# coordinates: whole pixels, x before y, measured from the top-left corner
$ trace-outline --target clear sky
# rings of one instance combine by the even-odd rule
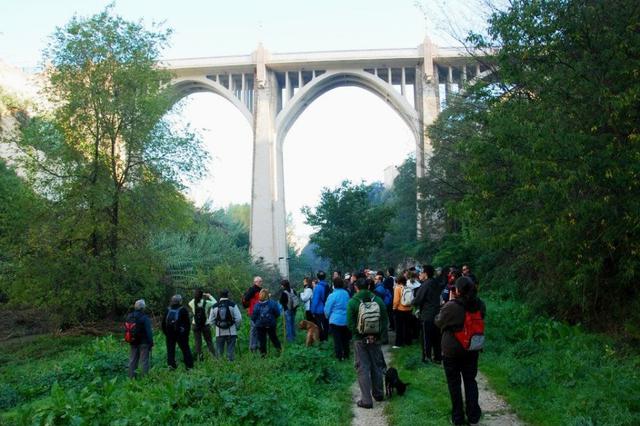
[[[121,0],[115,3],[115,12],[131,20],[143,19],[145,23],[160,22],[174,30],[171,46],[164,53],[164,58],[177,58],[248,54],[261,42],[272,52],[283,52],[414,47],[422,42],[427,31],[434,42],[442,46],[455,44],[455,40],[445,34],[452,22],[459,33],[482,25],[482,0],[422,0],[419,8],[414,0],[325,0],[312,2],[297,0],[189,0],[177,1],[155,0]],[[406,125],[392,109],[377,97],[361,89],[340,87],[320,97],[301,115],[288,134],[284,146],[286,207],[293,214],[296,233],[303,240],[312,230],[304,225],[300,210],[303,205],[315,205],[322,187],[335,187],[344,179],[370,182],[383,179],[383,171],[387,166],[400,164],[414,148],[414,139]],[[199,205],[209,199],[214,206],[223,207],[231,203],[249,202],[251,194],[252,131],[243,116],[228,102],[213,94],[199,94],[188,97],[180,118],[199,130],[212,157],[207,178],[190,188],[190,195]],[[25,68],[37,67],[48,37],[57,26],[62,26],[75,14],[87,16],[98,12],[111,2],[103,0],[1,0],[0,5],[0,60]]]

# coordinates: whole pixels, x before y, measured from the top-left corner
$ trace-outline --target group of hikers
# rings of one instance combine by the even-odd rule
[[[298,293],[285,278],[280,283],[280,294],[276,302],[263,284],[262,278],[257,276],[242,297],[241,303],[249,318],[249,350],[267,356],[267,337],[278,352],[283,348],[277,333],[279,317],[283,316],[284,336],[290,343],[296,339],[296,315],[299,308],[304,310],[302,323],[309,322],[318,332],[320,342],[327,341],[329,334],[333,336],[335,356],[340,362],[350,358],[351,341],[361,394],[357,407],[373,408],[373,400],[381,401],[385,398],[384,377],[387,367],[381,346],[389,343],[389,330],[395,333],[392,349],[410,345],[419,339],[423,363],[443,365],[452,404],[451,420],[453,424],[477,424],[481,416],[476,379],[479,353],[483,345],[485,305],[478,297],[478,282],[468,266],[435,269],[430,264],[406,269],[396,278],[394,268],[376,272],[368,269],[342,275],[341,271],[335,271],[329,284],[325,272],[319,271],[315,278],[305,277],[302,290]],[[193,368],[194,359],[203,360],[202,339],[213,357],[225,356],[233,362],[242,313],[238,305],[229,299],[229,290],[220,291],[218,300],[201,289],[196,289],[192,300],[185,306],[181,295],[174,295],[162,319],[162,330],[166,337],[167,363],[172,370],[176,368],[176,345],[180,348],[186,369]],[[125,338],[130,344],[129,376],[133,378],[140,362],[143,375],[149,370],[149,357],[153,342],[151,322],[145,311],[145,300],[137,300],[125,323]],[[190,350],[189,338],[191,329],[194,335],[194,354]],[[215,327],[215,348],[211,328]],[[461,386],[463,382],[465,393],[464,403]]]

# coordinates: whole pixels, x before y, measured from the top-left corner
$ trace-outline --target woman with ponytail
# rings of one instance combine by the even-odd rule
[[[484,303],[477,297],[477,290],[475,285],[468,277],[461,277],[456,280],[451,293],[452,299],[444,305],[435,319],[435,323],[442,331],[442,344],[443,366],[447,380],[452,406],[452,424],[459,425],[469,424],[473,425],[478,424],[481,414],[481,410],[478,403],[478,389],[476,379],[478,368],[479,350],[466,350],[454,334],[464,328],[466,314],[480,312],[482,318],[484,318],[486,310]],[[463,401],[461,389],[462,382],[464,382],[466,409],[463,409]]]

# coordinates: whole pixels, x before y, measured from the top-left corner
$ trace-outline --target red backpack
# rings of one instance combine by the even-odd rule
[[[132,314],[128,314],[125,324],[125,333],[124,340],[128,343],[135,345],[140,343],[141,337],[144,327],[141,321],[140,321]]]
[[[465,318],[462,330],[455,332],[454,333],[455,338],[459,341],[463,348],[468,351],[479,351],[483,349],[484,343],[484,321],[480,310],[473,312],[465,311]]]

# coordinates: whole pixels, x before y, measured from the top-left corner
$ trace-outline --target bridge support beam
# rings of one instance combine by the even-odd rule
[[[286,236],[286,220],[284,196],[284,178],[282,145],[277,138],[275,121],[277,109],[277,83],[275,74],[266,69],[265,62],[266,51],[260,46],[255,53],[256,67],[256,84],[254,88],[254,133],[251,222],[250,227],[250,251],[255,260],[260,260],[277,268],[281,276],[288,277],[288,266]]]
[[[427,127],[434,122],[439,113],[439,92],[437,70],[434,65],[433,59],[436,47],[432,44],[429,38],[425,38],[424,43],[418,47],[423,60],[416,68],[415,89],[415,106],[419,121],[418,129],[416,137],[416,175],[418,179],[424,177],[426,173],[426,164],[428,159],[432,154],[432,144],[426,132]],[[423,213],[418,209],[417,235],[419,239],[424,236],[429,232],[425,227],[425,218]],[[418,208],[420,203],[421,195],[418,191]]]

